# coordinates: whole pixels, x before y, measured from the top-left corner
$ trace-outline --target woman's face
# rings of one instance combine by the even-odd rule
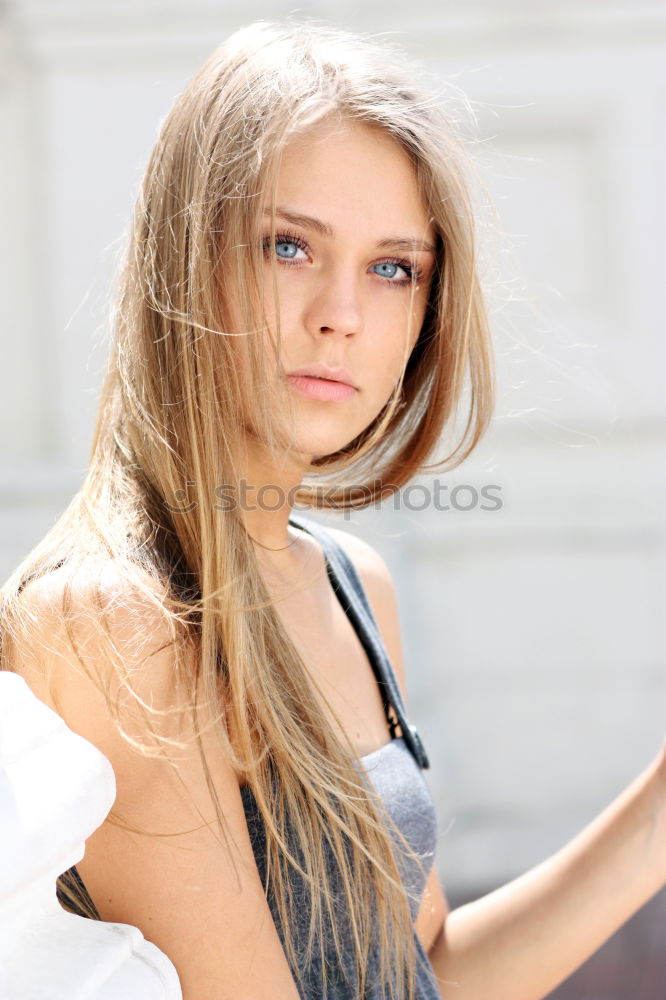
[[[282,362],[286,375],[284,389],[292,394],[296,412],[296,451],[307,456],[331,454],[350,442],[371,423],[387,402],[416,342],[424,317],[435,260],[435,231],[418,189],[413,165],[399,144],[382,131],[357,122],[324,123],[287,145],[277,183],[276,241],[270,246],[270,204],[265,208],[263,232],[266,307],[271,330],[275,330],[275,305],[270,257],[276,260]],[[329,383],[291,377],[289,373],[316,364],[346,369],[355,388],[347,391]]]

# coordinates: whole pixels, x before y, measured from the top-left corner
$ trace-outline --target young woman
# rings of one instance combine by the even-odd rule
[[[369,545],[340,530],[326,529],[298,511],[304,504],[329,509],[362,506],[403,485],[423,467],[461,406],[468,373],[470,387],[464,433],[445,461],[453,468],[471,452],[490,422],[493,398],[492,351],[475,265],[474,223],[464,179],[464,157],[450,121],[396,52],[361,38],[314,25],[257,23],[236,33],[214,52],[170,111],[153,151],[139,197],[120,289],[113,342],[85,483],[57,524],[6,583],[2,593],[3,668],[22,672],[37,695],[110,758],[118,792],[112,813],[88,842],[84,860],[60,880],[61,902],[77,913],[135,925],[175,963],[186,1000],[393,997],[529,1000],[546,995],[663,885],[666,868],[666,765],[663,752],[601,816],[553,858],[491,895],[449,913],[434,864],[437,818],[421,772],[430,763],[408,713],[394,587],[386,564]]]

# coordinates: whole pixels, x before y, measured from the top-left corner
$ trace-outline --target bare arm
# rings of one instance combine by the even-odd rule
[[[597,817],[565,847],[523,875],[478,900],[450,911],[429,954],[443,996],[472,1000],[538,1000],[549,993],[595,952],[619,927],[664,886],[666,877],[666,759],[663,752]]]
[[[416,924],[440,985],[442,997],[473,1000],[541,1000],[597,950],[624,923],[665,885],[666,879],[666,742],[657,757],[610,805],[564,848],[526,873],[480,899],[450,911],[433,869]],[[386,646],[404,691],[405,681],[394,586],[389,569],[375,550],[362,540],[343,531],[335,532],[354,560],[361,575]],[[433,934],[433,920],[440,922]]]

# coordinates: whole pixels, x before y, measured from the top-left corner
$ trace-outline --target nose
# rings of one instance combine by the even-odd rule
[[[363,330],[363,309],[356,276],[345,270],[340,269],[335,276],[332,271],[321,275],[321,279],[307,304],[304,319],[306,329],[314,338],[321,334],[337,334],[342,337],[357,335]]]

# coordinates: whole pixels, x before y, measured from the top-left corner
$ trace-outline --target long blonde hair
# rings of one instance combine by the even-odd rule
[[[291,424],[270,374],[279,356],[279,331],[266,328],[259,221],[265,203],[274,204],[277,172],[286,142],[328,116],[354,119],[385,131],[408,153],[437,234],[437,265],[423,324],[393,396],[372,424],[336,454],[315,457],[295,503],[336,510],[367,505],[420,473],[461,406],[469,375],[468,409],[459,443],[436,466],[454,468],[470,454],[491,421],[494,393],[492,349],[475,260],[475,220],[467,181],[468,155],[443,102],[415,82],[415,70],[395,45],[309,22],[257,22],[231,35],[210,56],[172,107],[161,128],[143,179],[120,281],[113,335],[85,480],[66,511],[6,582],[1,593],[0,637],[20,650],[34,647],[37,627],[22,603],[22,588],[32,579],[64,566],[68,582],[91,580],[91,616],[108,648],[108,665],[144,716],[146,740],[131,740],[123,710],[101,676],[90,676],[105,692],[113,721],[138,752],[170,754],[178,743],[163,736],[133,685],[137,665],[121,660],[104,620],[111,599],[99,582],[101,568],[111,565],[124,583],[113,602],[138,593],[155,613],[164,623],[195,719],[201,707],[233,766],[247,778],[266,827],[267,862],[293,971],[313,954],[297,957],[291,937],[291,865],[297,865],[311,890],[310,949],[327,923],[338,924],[325,853],[328,844],[339,868],[349,920],[359,994],[365,993],[368,956],[376,944],[381,979],[392,997],[413,996],[416,955],[410,913],[385,809],[358,774],[358,757],[348,739],[337,736],[313,693],[310,675],[276,612],[236,504],[216,517],[216,486],[237,483],[236,443],[240,424],[251,419],[255,433],[275,453],[289,445]],[[226,828],[223,809],[215,795],[199,730],[194,727],[221,832]],[[62,619],[72,619],[72,595],[90,591],[67,586],[63,592]],[[188,484],[196,483],[195,503],[177,502]],[[299,849],[292,853],[287,838],[288,819]]]

